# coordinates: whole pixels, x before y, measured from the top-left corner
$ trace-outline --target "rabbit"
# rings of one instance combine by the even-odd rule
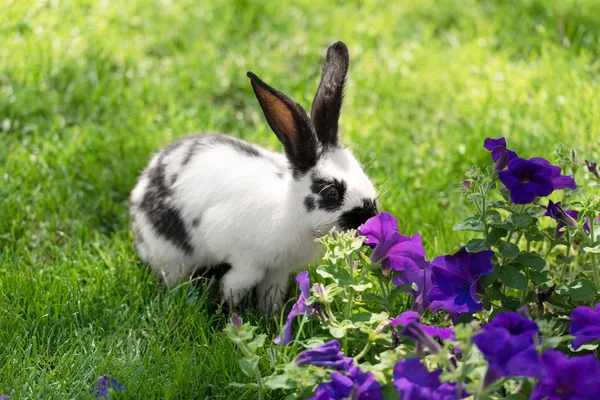
[[[269,126],[283,145],[284,154],[275,153],[233,137],[217,134],[201,134],[180,139],[155,154],[139,178],[131,196],[131,215],[136,249],[140,257],[170,288],[184,281],[199,271],[230,266],[220,281],[221,294],[235,306],[249,290],[256,288],[261,310],[267,313],[278,311],[282,305],[291,272],[311,264],[321,254],[322,246],[314,239],[335,228],[341,230],[355,229],[377,213],[376,190],[352,153],[338,144],[338,124],[349,61],[348,49],[341,41],[328,48],[320,82],[309,117],[303,108],[285,95],[266,84],[251,72],[246,73]]]

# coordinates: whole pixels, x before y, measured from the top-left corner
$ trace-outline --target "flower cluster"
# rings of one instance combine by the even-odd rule
[[[585,188],[576,186],[574,178],[579,162],[567,147],[556,147],[557,167],[542,157],[522,158],[507,147],[505,138],[487,139],[484,144],[494,162],[485,169],[474,167],[468,172],[460,191],[475,208],[474,214],[454,226],[454,230],[467,231],[474,236],[452,252],[427,259],[421,236],[400,233],[398,219],[385,211],[367,221],[355,231],[335,232],[319,239],[326,251],[316,271],[318,282],[312,287],[307,271],[295,276],[301,292],[274,343],[265,344],[265,334],[255,335],[256,328],[235,315],[225,331],[245,355],[239,366],[254,382],[239,385],[258,390],[262,400],[267,390],[296,390],[295,397],[322,400],[387,398],[449,400],[471,396],[475,398],[600,399],[600,362],[590,351],[598,352],[600,337],[600,304],[596,304],[600,290],[600,245],[598,233],[600,198],[582,194]],[[590,174],[600,181],[596,164],[585,161]],[[299,315],[304,318],[292,336],[292,324]],[[263,377],[266,364],[274,370],[274,375]],[[545,216],[557,222],[553,236],[552,231]],[[570,336],[564,336],[568,319]],[[539,199],[554,194],[544,202]]]

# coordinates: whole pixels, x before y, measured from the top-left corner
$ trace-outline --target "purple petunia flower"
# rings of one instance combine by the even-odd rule
[[[517,154],[513,151],[507,149],[506,145],[506,141],[504,137],[497,139],[493,139],[489,138],[485,139],[484,144],[485,149],[491,152],[492,158],[495,163],[496,163],[495,168],[497,170],[503,170],[507,166],[509,161],[518,158]]]
[[[517,204],[527,204],[531,203],[538,197],[542,197],[550,195],[554,190],[554,184],[552,181],[552,169],[534,161],[518,158],[511,160],[508,164],[508,169],[498,172],[499,180],[503,183],[510,192],[510,197],[513,202]]]
[[[301,352],[296,358],[294,362],[298,365],[303,365],[310,364],[330,368],[334,368],[340,370],[347,371],[353,366],[353,358],[349,357],[344,357],[344,353],[340,351],[340,344],[338,340],[334,339],[318,347]]]
[[[286,346],[292,341],[292,334],[291,329],[293,320],[298,316],[309,312],[314,313],[318,312],[314,304],[310,306],[306,305],[306,301],[310,296],[310,280],[308,272],[304,271],[297,275],[295,279],[299,286],[301,293],[296,303],[295,303],[287,317],[286,322],[283,327],[283,345]],[[282,338],[280,333],[275,339],[274,343],[280,346]]]
[[[541,362],[546,374],[537,384],[532,393],[530,398],[533,400],[547,399],[552,400],[569,400],[574,399],[583,400],[587,399],[592,400],[600,399],[600,362],[596,359],[594,355],[588,355],[569,358],[561,352],[553,349],[548,349],[541,357]]]
[[[9,400],[9,397],[7,396],[2,395],[4,396],[0,396],[0,400]]]
[[[431,286],[431,277],[430,266],[426,259],[421,236],[417,234],[411,237],[399,234],[397,221],[390,213],[383,212],[378,215],[369,219],[365,224],[361,225],[358,229],[359,234],[366,237],[365,243],[374,249],[370,259],[374,262],[381,262],[384,272],[391,269],[401,274],[394,277],[393,284],[398,285],[417,283],[418,289],[407,292],[415,298],[413,308],[422,312],[429,307],[427,294]]]
[[[425,256],[425,251],[422,245],[422,241],[421,236],[417,234],[412,237],[406,236],[399,233],[397,219],[387,212],[383,212],[371,218],[358,228],[358,234],[366,237],[365,243],[374,249],[371,258],[372,262],[376,263],[381,262],[387,266],[397,271],[402,271],[406,269],[416,269],[420,268]]]
[[[501,313],[490,323],[484,326],[482,332],[473,337],[473,342],[483,354],[488,363],[488,370],[484,379],[484,385],[486,386],[502,377],[534,377],[539,378],[543,376],[543,372],[533,338],[539,330],[536,324],[517,313]]]
[[[402,335],[410,338],[416,342],[418,346],[424,346],[430,349],[433,353],[437,353],[441,348],[436,339],[455,341],[455,336],[453,328],[443,328],[435,326],[431,326],[421,323],[418,313],[414,311],[407,311],[391,321],[391,325],[394,327],[403,326],[399,333]]]
[[[570,316],[571,323],[569,331],[570,335],[575,336],[575,338],[572,342],[572,346],[576,350],[582,345],[584,344],[600,338],[600,303],[595,305],[595,310],[589,307],[585,306],[576,307],[572,312]]]
[[[113,389],[115,392],[119,393],[127,389],[126,387],[120,383],[114,378],[106,376],[101,376],[97,382],[96,389],[92,390],[92,394],[95,398],[100,399],[107,397],[109,389]]]
[[[441,383],[439,377],[443,371],[439,370],[429,373],[417,357],[400,361],[394,366],[393,377],[393,385],[402,400],[452,400],[457,398],[457,387],[456,383]],[[462,388],[461,398],[469,396]]]
[[[573,213],[569,213],[563,209],[560,202],[555,203],[551,200],[549,200],[546,210],[545,216],[549,216],[557,221],[561,227],[568,226],[572,228],[577,228],[577,216],[573,219]]]
[[[362,372],[359,367],[352,367],[346,376],[339,372],[331,372],[330,376],[333,381],[320,384],[315,391],[315,396],[310,400],[340,400],[344,399],[369,400],[383,400],[382,389],[381,385],[377,381],[375,375],[371,372]]]
[[[432,278],[432,288],[429,293],[429,300],[434,311],[441,309],[447,311],[455,323],[460,313],[478,311],[483,306],[476,293],[479,288],[479,276],[490,274],[494,268],[491,261],[494,254],[491,250],[475,253],[468,253],[464,247],[452,255],[440,256],[431,262]]]
[[[564,210],[559,202],[555,203],[550,200],[546,209],[545,216],[549,216],[557,221],[557,225],[555,231],[555,239],[559,240],[558,239],[564,235],[564,231],[562,231],[562,228],[567,225],[574,228],[577,228],[577,220],[579,216],[579,212],[572,210]],[[590,224],[590,220],[586,218],[583,227],[589,234],[591,230]],[[597,221],[600,222],[600,216]]]
[[[534,157],[529,160],[542,166],[551,169],[551,179],[555,190],[568,188],[574,190],[576,189],[576,182],[572,176],[567,176],[561,175],[561,168],[557,166],[552,165],[550,162],[543,158],[538,157]]]

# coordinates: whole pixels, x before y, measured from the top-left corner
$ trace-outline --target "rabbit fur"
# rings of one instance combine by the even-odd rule
[[[221,280],[221,293],[235,304],[250,290],[256,287],[262,309],[267,312],[278,310],[282,304],[290,273],[313,262],[321,252],[321,245],[315,242],[315,238],[333,229],[354,229],[377,213],[375,188],[352,153],[338,144],[338,123],[349,60],[347,47],[339,41],[328,48],[320,83],[309,117],[302,107],[249,72],[251,84],[268,123],[284,147],[284,154],[276,153],[229,136],[214,134],[204,134],[182,138],[155,154],[131,193],[131,213],[136,249],[141,259],[171,288],[198,272],[226,265],[230,267]]]

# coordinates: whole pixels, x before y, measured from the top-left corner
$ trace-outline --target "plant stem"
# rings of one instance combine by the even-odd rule
[[[350,319],[352,312],[352,306],[354,294],[354,289],[350,287],[348,291],[348,296],[345,311],[345,319],[348,320]],[[344,338],[344,350],[345,354],[348,354],[348,350],[347,335],[345,335]]]
[[[600,288],[600,279],[598,273],[598,268],[596,262],[596,257],[595,253],[590,253],[592,264],[592,268],[594,280],[597,290]],[[594,223],[594,217],[589,220],[591,238],[592,244],[595,242]]]
[[[382,276],[377,276],[377,278],[380,288],[382,292],[382,297],[384,297],[387,301],[389,294],[389,293],[387,289],[387,285],[386,285],[381,277]]]
[[[365,346],[361,352],[355,357],[354,356],[354,360],[358,362],[363,357],[364,357],[370,348],[371,344],[371,341],[367,341],[366,345]]]
[[[307,314],[305,313],[301,321],[295,337],[294,339],[294,343],[295,343],[299,340],[300,334],[301,334],[306,321],[307,321]]]
[[[571,237],[569,233],[567,231],[567,239],[566,258],[568,259],[570,253],[571,241]],[[560,278],[559,281],[560,282],[564,284],[564,278],[566,274],[566,272],[568,268],[568,263],[565,263],[565,264],[561,272]]]

